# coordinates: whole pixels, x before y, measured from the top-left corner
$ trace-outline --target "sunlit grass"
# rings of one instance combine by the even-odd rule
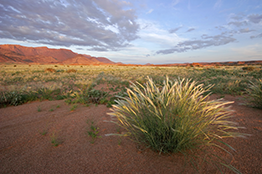
[[[130,89],[127,89],[128,96],[117,101],[117,105],[113,105],[112,111],[109,115],[117,117],[120,125],[126,130],[128,135],[137,142],[142,143],[154,150],[160,153],[175,153],[180,152],[187,155],[187,150],[194,149],[200,149],[204,147],[213,148],[217,148],[225,152],[230,154],[230,152],[223,148],[228,147],[230,151],[234,148],[224,142],[224,138],[241,137],[242,135],[236,132],[238,129],[237,124],[229,120],[232,116],[232,112],[227,105],[233,102],[224,102],[220,100],[207,100],[211,86],[205,86],[194,81],[186,79],[179,79],[170,80],[167,76],[162,84],[155,83],[151,78],[148,78],[145,85],[137,82],[132,84]],[[236,172],[237,170],[220,157],[213,154],[208,154],[208,156],[215,164],[219,169],[225,166]]]
[[[262,109],[262,79],[258,79],[254,82],[250,82],[250,86],[249,84],[247,91],[249,95],[249,105],[253,106],[254,107]]]
[[[120,66],[108,65],[98,66],[56,65],[17,65],[15,68],[12,64],[8,65],[2,64],[0,73],[0,93],[14,92],[22,95],[25,93],[30,94],[34,94],[44,89],[53,91],[60,90],[62,94],[47,96],[42,96],[42,99],[64,99],[66,96],[81,90],[85,90],[87,86],[103,84],[111,85],[112,92],[116,92],[123,87],[128,87],[130,81],[138,81],[143,84],[148,76],[152,77],[156,81],[161,83],[167,74],[171,78],[177,78],[178,76],[182,78],[190,78],[206,85],[214,84],[214,86],[211,90],[213,93],[222,94],[241,95],[245,93],[250,81],[254,83],[257,78],[262,78],[262,72],[260,66],[253,66],[255,67],[253,71],[244,71],[242,67],[172,67],[137,66]],[[44,71],[49,68],[54,69],[56,72],[46,72]],[[75,69],[75,73],[67,73],[73,69]],[[40,95],[34,99],[41,99]]]

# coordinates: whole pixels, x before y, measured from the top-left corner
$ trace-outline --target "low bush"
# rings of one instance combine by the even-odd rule
[[[16,106],[21,104],[24,103],[22,98],[23,98],[21,94],[20,93],[16,91],[11,91],[13,92],[2,92],[0,100],[0,105],[3,106],[11,105]]]
[[[248,101],[249,99],[248,105],[250,105],[250,106],[262,109],[262,79],[258,79],[254,82],[250,82],[250,83],[247,90],[248,96],[249,94]]]
[[[109,93],[100,90],[92,89],[90,91],[89,90],[87,95],[90,103],[99,104],[99,103],[103,104],[105,101],[108,94]]]
[[[51,68],[47,68],[46,67],[45,72],[50,72],[55,73],[57,71],[55,69]]]
[[[74,69],[70,69],[65,72],[70,73],[74,73],[78,71]]]
[[[15,106],[20,105],[27,102],[36,100],[37,98],[36,94],[33,92],[27,92],[13,91],[9,91],[7,92],[2,92],[0,96],[0,107],[2,107],[10,105]]]
[[[211,86],[204,87],[202,84],[199,85],[194,81],[186,79],[178,79],[171,81],[167,76],[162,85],[154,83],[152,79],[148,77],[147,82],[143,85],[137,82],[132,84],[130,89],[127,89],[128,97],[117,100],[117,104],[113,105],[112,112],[108,115],[116,116],[120,123],[119,124],[126,130],[128,135],[137,142],[142,143],[160,153],[181,152],[186,155],[189,149],[190,150],[202,147],[216,147],[225,152],[230,153],[222,146],[231,147],[223,141],[224,138],[231,137],[237,137],[242,135],[231,130],[237,130],[238,128],[234,122],[228,120],[232,115],[232,111],[226,105],[233,103],[231,102],[224,102],[220,100],[207,100],[208,94],[204,96],[203,94],[208,92]],[[220,169],[219,165],[217,163],[227,167],[236,172],[239,171],[216,155],[210,155],[210,157],[216,156],[218,161],[215,165]]]
[[[247,71],[251,71],[255,70],[255,67],[249,66],[247,67],[243,67],[242,70]]]

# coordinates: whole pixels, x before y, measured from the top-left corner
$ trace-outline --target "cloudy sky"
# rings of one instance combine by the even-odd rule
[[[158,64],[169,63],[200,62],[229,61],[262,60],[262,0],[256,0],[9,0],[8,0],[0,0],[0,44],[19,44],[25,46],[46,46],[50,48],[65,48],[81,54],[87,54],[98,57],[101,56],[106,57],[113,61],[117,62],[141,64],[150,63]]]

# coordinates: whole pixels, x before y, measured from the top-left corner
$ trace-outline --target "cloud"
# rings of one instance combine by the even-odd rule
[[[228,25],[231,25],[239,27],[246,25],[247,25],[247,22],[245,21],[231,21],[233,22],[229,22]]]
[[[262,33],[257,33],[257,35],[253,34],[257,31],[261,31],[261,27],[262,15],[260,14],[251,14],[247,15],[239,14],[230,14],[228,20],[229,20],[226,25],[217,26],[214,28],[216,28],[221,31],[221,33],[216,35],[210,35],[204,34],[198,39],[193,39],[181,40],[172,46],[166,49],[160,49],[155,53],[158,54],[168,54],[185,52],[202,49],[208,47],[225,45],[236,41],[238,36],[236,35],[240,35],[243,36],[243,34],[248,34],[251,39],[257,38],[261,38],[262,37]],[[179,27],[169,30],[169,33],[174,33],[181,28]],[[185,32],[190,32],[196,29],[192,27]],[[217,8],[221,2],[222,4],[222,1],[217,1]],[[250,34],[251,33],[254,35],[250,36]]]
[[[238,27],[251,24],[251,23],[258,24],[262,21],[262,14],[253,14],[245,16],[243,15],[230,14],[229,20],[231,21],[227,24],[229,25],[233,25]]]
[[[142,29],[139,32],[139,37],[140,37],[139,41],[143,41],[143,43],[149,44],[154,44],[155,47],[158,46],[174,45],[174,44],[184,40],[184,39],[177,36],[174,32],[170,38],[170,31],[166,31],[168,30],[162,28],[158,21],[154,21],[148,20],[139,19],[138,22]],[[142,45],[145,46],[144,44]]]
[[[155,9],[151,9],[145,14],[149,14],[153,12],[154,10]]]
[[[219,30],[223,30],[227,29],[223,26],[218,26],[214,27],[217,28]]]
[[[252,22],[257,24],[258,23],[262,21],[262,14],[251,14],[253,15],[249,15],[247,18]]]
[[[227,44],[235,41],[237,39],[232,38],[232,36],[228,36],[221,34],[220,35],[210,36],[206,35],[202,35],[202,40],[198,39],[199,40],[189,40],[178,43],[177,45],[172,48],[163,50],[160,50],[155,53],[160,54],[170,54],[176,52],[180,53],[181,52],[185,52],[191,50],[195,50],[213,46],[218,46]]]
[[[248,33],[256,30],[251,30],[248,28],[244,28],[246,29],[241,29],[240,28],[239,33]]]
[[[214,5],[215,10],[216,9],[221,7],[222,5],[222,0],[217,0],[215,4]]]
[[[44,1],[22,0],[2,0],[0,7],[0,39],[12,39],[22,41],[28,41],[37,43],[68,47],[73,45],[82,46],[87,46],[91,50],[102,50],[106,51],[111,50],[116,50],[120,48],[128,46],[130,42],[138,38],[139,24],[136,22],[137,18],[133,9],[131,9],[131,4],[127,2],[119,0],[91,0],[87,1],[83,0],[76,1],[72,0],[56,1]]]
[[[173,6],[175,6],[180,3],[181,0],[173,0],[172,5]]]
[[[194,28],[190,28],[185,32],[190,32],[196,29]]]
[[[262,37],[262,33],[259,34],[254,36],[250,36],[251,39],[258,38]]]
[[[173,34],[171,33],[177,33],[175,32],[182,28],[182,26],[172,29],[171,30],[170,28],[169,33]]]
[[[245,16],[241,14],[237,14],[231,13],[229,16],[229,21],[231,22],[228,22],[228,25],[239,27],[248,25],[248,21],[245,17]]]

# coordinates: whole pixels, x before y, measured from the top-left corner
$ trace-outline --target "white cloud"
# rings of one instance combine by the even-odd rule
[[[251,39],[257,38],[261,38],[262,37],[262,33],[259,34],[254,36],[250,36]]]
[[[175,6],[181,2],[181,0],[173,0],[172,5],[173,6]]]
[[[170,47],[172,48],[160,50],[155,53],[160,54],[171,54],[177,52],[179,53],[184,52],[195,50],[197,50],[213,46],[218,46],[225,45],[229,43],[234,42],[236,39],[231,36],[225,35],[227,34],[222,34],[213,36],[209,36],[205,34],[204,36],[203,34],[201,39],[193,40],[195,39],[193,39],[180,42],[174,46]]]
[[[190,28],[185,32],[190,32],[196,29],[192,27]]]
[[[220,8],[222,5],[222,0],[217,0],[214,6],[215,9]]]
[[[180,28],[181,30],[182,26],[178,27],[177,27],[169,30],[169,33],[176,33]]]
[[[154,10],[155,9],[151,9],[145,14],[151,14]]]
[[[28,41],[43,44],[47,44],[55,46],[64,46],[68,47],[73,45],[86,46],[91,50],[102,50],[106,51],[110,50],[114,50],[128,46],[130,42],[138,38],[137,33],[139,29],[139,26],[136,21],[137,19],[135,11],[131,7],[131,3],[120,0],[81,0],[77,1],[73,0],[55,1],[43,1],[21,0],[13,0],[11,1],[1,1],[0,10],[0,39],[11,39],[23,41]]]
[[[183,38],[181,38],[176,34],[162,28],[158,22],[154,21],[145,20],[139,19],[138,22],[141,27],[141,29],[138,34],[140,37],[139,41],[140,40],[145,41],[143,42],[153,43],[159,46],[168,46],[173,45],[181,41],[186,40]]]

